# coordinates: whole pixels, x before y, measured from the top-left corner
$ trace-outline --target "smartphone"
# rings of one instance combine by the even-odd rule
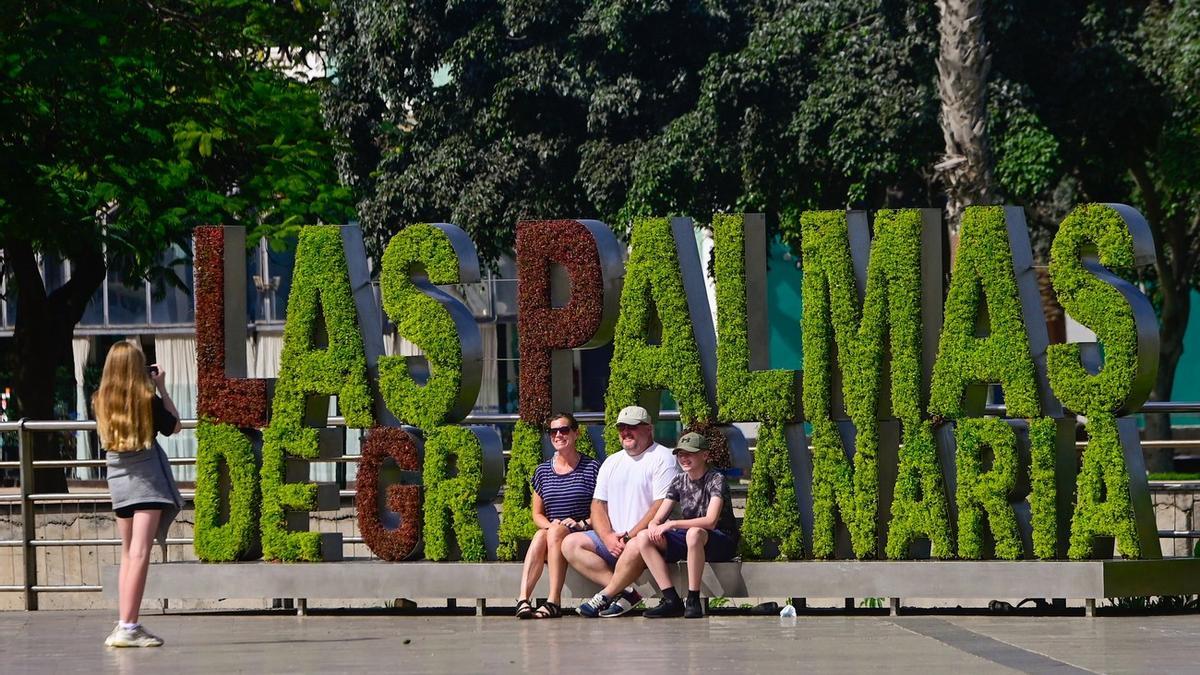
[[[147,372],[149,376],[154,377],[158,372],[158,367],[155,365],[148,365],[147,368]]]

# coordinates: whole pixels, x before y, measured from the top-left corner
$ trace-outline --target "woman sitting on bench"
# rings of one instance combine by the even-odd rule
[[[562,541],[568,534],[589,529],[590,507],[600,465],[596,460],[581,455],[575,446],[580,432],[577,420],[570,413],[555,413],[548,420],[548,430],[555,453],[552,458],[538,466],[532,479],[531,509],[533,521],[540,528],[532,540],[524,561],[521,587],[515,615],[520,619],[560,618],[561,614],[561,594],[568,565],[561,551]],[[543,564],[549,564],[550,586],[547,601],[534,611],[529,599],[542,573]]]

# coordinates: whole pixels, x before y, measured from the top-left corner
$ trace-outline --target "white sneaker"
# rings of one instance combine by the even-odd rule
[[[595,618],[600,615],[600,612],[610,606],[611,602],[608,598],[601,593],[597,593],[590,599],[581,604],[577,610],[579,615],[588,618]]]
[[[162,639],[150,633],[140,624],[131,629],[123,629],[119,623],[105,640],[105,645],[111,647],[131,647],[135,648],[160,646],[164,643]]]

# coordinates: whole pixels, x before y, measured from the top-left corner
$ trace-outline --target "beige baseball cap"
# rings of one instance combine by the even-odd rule
[[[616,424],[636,425],[643,424],[651,424],[649,412],[644,408],[639,406],[628,406],[620,410],[616,420]]]

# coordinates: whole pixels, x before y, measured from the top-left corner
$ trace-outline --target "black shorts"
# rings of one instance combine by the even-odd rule
[[[115,513],[118,518],[132,518],[135,511],[144,510],[164,510],[171,505],[159,502],[147,502],[145,503],[138,503],[114,509]]]

